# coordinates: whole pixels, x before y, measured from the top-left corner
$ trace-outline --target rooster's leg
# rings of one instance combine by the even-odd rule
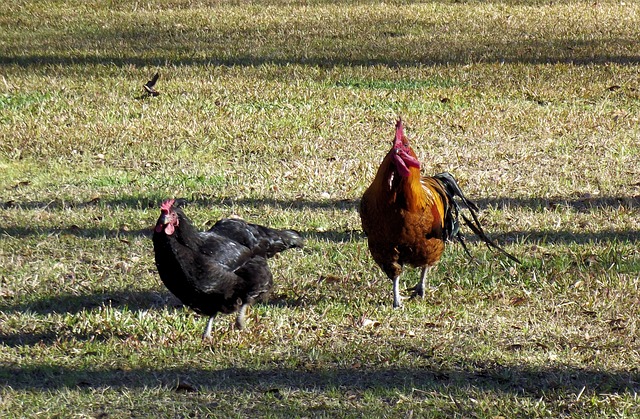
[[[211,333],[213,322],[215,318],[215,314],[214,316],[211,316],[208,320],[207,325],[203,334],[202,337],[203,340],[209,339],[211,337]]]
[[[414,289],[415,295],[419,296],[420,297],[424,297],[425,291],[425,279],[430,268],[425,266],[422,269],[420,280],[420,282],[416,285]]]
[[[400,275],[397,275],[397,276],[393,278],[393,290],[394,298],[393,307],[394,309],[401,308],[402,306],[401,298],[400,294],[399,283]]]
[[[236,325],[237,329],[242,330],[245,328],[245,317],[247,308],[249,305],[247,302],[240,307],[237,318],[236,319]]]

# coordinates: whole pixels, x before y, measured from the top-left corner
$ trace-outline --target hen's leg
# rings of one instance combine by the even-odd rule
[[[211,336],[211,332],[213,323],[215,316],[216,315],[212,316],[208,319],[207,325],[203,334],[202,337],[203,340],[209,339]]]
[[[400,275],[397,275],[397,276],[393,278],[393,291],[394,297],[393,308],[395,309],[400,308],[403,306],[402,305],[399,286],[399,281]]]
[[[420,280],[420,282],[416,285],[414,289],[415,295],[416,295],[420,297],[424,297],[425,291],[425,279],[429,270],[432,268],[424,266],[422,269]]]
[[[242,330],[244,329],[246,324],[245,321],[246,310],[249,305],[247,302],[240,307],[236,320],[236,325],[237,329]]]

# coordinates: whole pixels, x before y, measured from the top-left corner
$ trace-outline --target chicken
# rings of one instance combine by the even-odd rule
[[[304,246],[304,240],[297,232],[290,230],[277,230],[245,222],[239,219],[220,219],[210,230],[203,232],[197,231],[174,199],[162,203],[160,216],[154,228],[153,241],[156,265],[162,282],[184,304],[200,314],[210,316],[202,339],[209,338],[214,318],[218,312],[227,313],[238,312],[236,323],[237,328],[244,329],[246,308],[253,303],[265,299],[272,286],[272,275],[266,259],[286,249]]]
[[[402,120],[397,120],[394,144],[382,162],[372,183],[363,195],[359,208],[363,231],[367,235],[369,248],[374,260],[393,282],[394,308],[402,307],[399,286],[399,279],[405,264],[422,268],[420,280],[414,290],[417,296],[423,297],[425,290],[425,278],[429,269],[435,265],[440,259],[445,247],[445,242],[454,238],[460,241],[465,251],[469,254],[459,230],[459,214],[467,226],[484,242],[490,247],[498,250],[514,261],[519,262],[516,258],[505,251],[486,236],[477,217],[478,207],[465,197],[451,174],[441,173],[431,177],[420,177],[420,164],[405,135]],[[460,207],[454,198],[459,198],[461,202],[470,212],[472,220],[459,213]]]

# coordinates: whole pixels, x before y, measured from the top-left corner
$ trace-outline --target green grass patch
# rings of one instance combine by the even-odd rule
[[[38,92],[28,93],[29,94],[16,95],[4,94],[0,96],[0,110],[6,110],[4,111],[12,110],[14,111],[23,109],[27,107],[32,107],[36,104],[41,104],[47,100],[47,95],[42,94]]]

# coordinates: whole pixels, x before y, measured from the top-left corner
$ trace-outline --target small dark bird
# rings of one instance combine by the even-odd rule
[[[420,281],[415,288],[415,293],[423,298],[425,290],[425,278],[429,268],[434,266],[440,259],[445,247],[445,242],[455,238],[461,243],[465,251],[469,254],[459,230],[460,224],[459,216],[475,235],[490,247],[499,251],[515,262],[520,262],[485,235],[478,219],[476,204],[465,197],[453,176],[448,173],[442,173],[432,176],[421,176],[420,169],[421,165],[404,132],[402,120],[398,118],[393,146],[383,160],[372,183],[363,195],[360,205],[360,214],[363,230],[367,236],[369,248],[374,260],[393,282],[394,308],[401,307],[401,298],[399,290],[399,278],[405,264],[422,268]],[[456,197],[469,210],[472,220],[460,213],[461,208],[457,202]]]
[[[160,93],[159,91],[155,90],[155,86],[157,81],[160,77],[159,72],[156,72],[152,79],[147,82],[143,87],[149,96],[157,97]]]
[[[195,229],[175,200],[171,199],[162,203],[160,216],[154,229],[153,240],[156,265],[162,282],[184,304],[200,314],[210,316],[202,339],[210,338],[213,321],[218,312],[227,313],[238,312],[235,326],[239,329],[245,328],[245,313],[248,306],[267,297],[273,283],[272,276],[266,259],[284,250],[295,247],[302,248],[305,240],[296,232],[291,230],[277,230],[236,219],[221,219],[208,231],[200,232]]]

